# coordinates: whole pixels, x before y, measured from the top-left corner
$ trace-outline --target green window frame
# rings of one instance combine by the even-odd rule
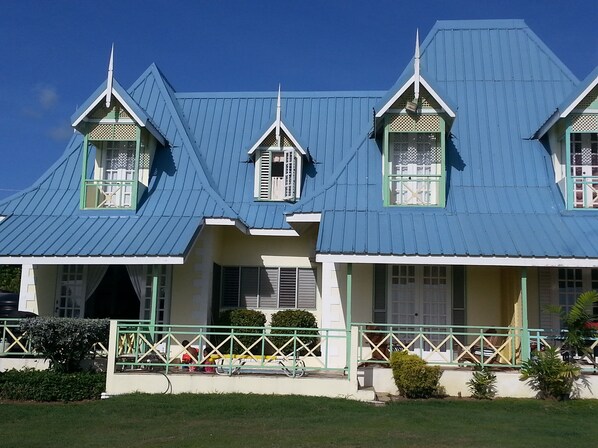
[[[393,117],[386,118],[383,142],[383,198],[385,206],[414,207],[445,207],[446,201],[446,152],[445,121],[441,116],[437,116],[439,129],[435,129],[418,126],[417,120],[413,119],[413,128],[399,131],[391,130],[391,121]]]

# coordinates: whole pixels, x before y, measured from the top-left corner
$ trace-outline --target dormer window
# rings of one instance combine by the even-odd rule
[[[300,189],[298,171],[298,167],[301,167],[301,156],[298,152],[290,143],[290,139],[284,139],[285,143],[282,148],[276,145],[270,146],[263,146],[258,149],[256,164],[255,189],[255,198],[259,200],[280,201],[294,201],[298,197],[297,193]]]
[[[379,105],[376,112],[374,126],[376,130],[383,129],[383,198],[385,206],[429,206],[444,207],[446,200],[445,196],[446,184],[446,166],[445,162],[447,129],[456,115],[454,110],[423,75],[420,70],[420,61],[419,40],[417,36],[412,76],[407,74],[396,83]]]
[[[72,117],[72,126],[84,136],[80,205],[81,209],[124,209],[137,210],[138,199],[149,184],[149,170],[158,143],[165,145],[165,139],[152,124],[147,116],[124,89],[112,78],[113,58],[111,54],[107,80]]]
[[[301,195],[301,183],[303,164],[303,157],[307,156],[307,152],[281,118],[281,98],[279,89],[277,104],[276,119],[265,131],[249,150],[247,154],[254,159],[255,163],[254,196],[255,200],[264,201],[296,201]]]
[[[579,209],[598,209],[598,66],[556,110],[535,134],[534,138],[546,138],[550,147],[556,183],[564,197],[568,210]]]
[[[388,205],[418,205],[423,206],[440,205],[441,193],[441,186],[444,171],[442,139],[440,133],[423,133],[393,132],[388,134],[389,142],[389,167],[388,182],[389,196]]]
[[[571,151],[570,166],[571,182],[574,208],[598,208],[598,133],[572,133],[570,136],[570,147]]]

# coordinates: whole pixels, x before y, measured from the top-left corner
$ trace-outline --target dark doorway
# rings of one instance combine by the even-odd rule
[[[139,313],[140,303],[129,276],[126,266],[118,265],[114,265],[109,267],[104,277],[94,292],[86,302],[85,309],[85,317],[90,318],[132,319],[139,319]]]

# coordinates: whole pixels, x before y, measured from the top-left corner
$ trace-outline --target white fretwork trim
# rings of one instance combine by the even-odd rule
[[[577,96],[569,105],[566,109],[564,109],[559,118],[564,118],[568,116],[574,109],[578,104],[580,102],[587,96],[598,83],[598,75],[586,88],[586,89]]]
[[[250,156],[260,147],[262,143],[270,134],[275,129],[277,125],[276,120],[272,124],[262,135],[250,149],[249,148],[248,154]],[[292,142],[295,147],[303,156],[307,156],[307,151],[302,147],[285,125],[283,121],[280,122],[280,127],[286,135]]]
[[[415,75],[413,75],[381,109],[381,110],[376,113],[376,118],[381,118],[390,108],[401,96],[415,81]],[[420,74],[420,81],[421,85],[425,88],[440,105],[447,114],[453,119],[456,115],[456,114],[443,100],[438,94],[427,82]]]
[[[380,264],[409,264],[426,265],[430,264],[441,265],[468,265],[491,266],[528,267],[549,267],[594,268],[598,267],[598,258],[540,258],[518,257],[485,257],[451,256],[412,256],[390,255],[359,255],[337,254],[316,254],[316,262]]]

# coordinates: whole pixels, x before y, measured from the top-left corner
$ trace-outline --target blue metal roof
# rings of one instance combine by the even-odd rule
[[[563,199],[555,184],[553,170],[548,149],[539,141],[529,139],[550,110],[554,109],[576,85],[577,80],[521,21],[438,22],[421,46],[421,63],[433,82],[455,99],[459,107],[447,145],[447,202],[445,208],[402,207],[384,207],[382,198],[381,151],[380,141],[363,139],[348,152],[342,167],[318,191],[290,211],[297,213],[322,212],[316,252],[325,254],[415,255],[598,258],[598,220],[592,211],[566,212]],[[404,83],[409,76],[403,74],[397,85]]]
[[[566,212],[562,196],[556,187],[548,149],[540,141],[528,139],[577,85],[578,81],[522,21],[438,21],[421,46],[421,66],[424,77],[445,101],[459,106],[447,144],[447,202],[445,208],[392,208],[382,206],[381,142],[370,138],[373,108],[410,77],[411,62],[390,92],[286,92],[282,100],[282,119],[309,151],[312,160],[305,160],[301,198],[296,204],[254,201],[254,166],[246,152],[275,117],[277,93],[177,93],[154,64],[128,90],[129,97],[168,142],[168,147],[157,149],[149,187],[137,212],[96,212],[79,210],[79,198],[82,137],[76,135],[59,161],[32,187],[0,203],[0,215],[9,216],[0,223],[0,256],[157,256],[184,255],[207,217],[237,219],[253,229],[289,229],[284,213],[322,212],[317,247],[318,253],[420,255],[462,255],[524,257],[598,257],[598,221],[592,212]]]
[[[170,143],[167,148],[157,147],[149,187],[142,197],[137,212],[80,210],[79,205],[82,156],[82,136],[75,134],[61,158],[29,189],[0,202],[0,215],[7,216],[0,224],[0,256],[184,256],[201,228],[205,217],[234,219],[238,216],[213,189],[193,147],[193,143],[172,99],[168,84],[164,82],[158,70],[152,65],[136,84],[135,94],[141,89],[151,101],[152,107],[145,106],[146,113],[152,116],[157,126]]]

